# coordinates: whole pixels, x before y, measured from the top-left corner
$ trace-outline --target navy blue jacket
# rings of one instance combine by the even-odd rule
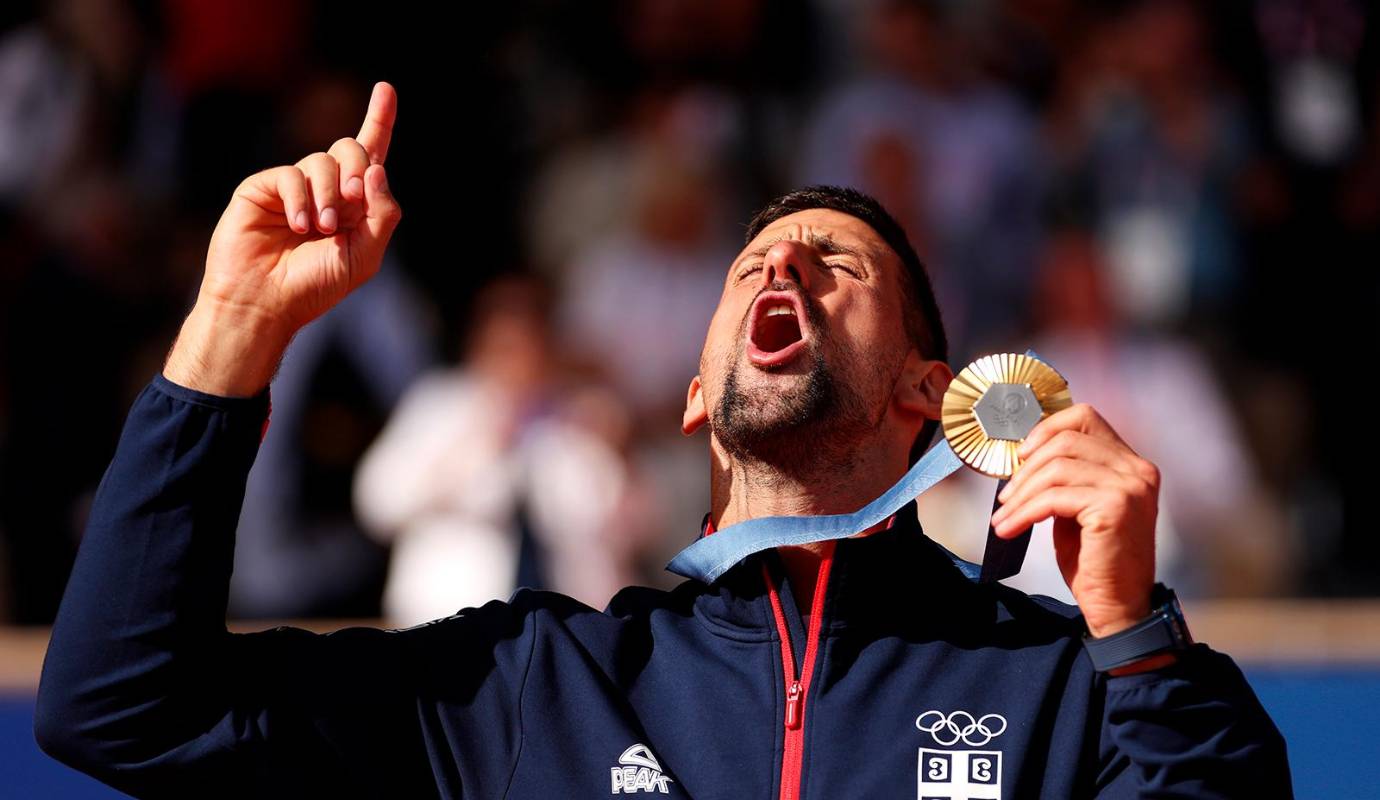
[[[135,401],[98,493],[44,664],[35,723],[39,742],[48,754],[136,796],[594,798],[632,794],[698,798],[1043,797],[1279,797],[1291,794],[1284,742],[1231,659],[1200,645],[1163,671],[1107,679],[1091,670],[1076,609],[1000,586],[975,584],[919,528],[908,508],[889,531],[838,543],[822,574],[812,614],[799,613],[775,552],[750,557],[711,585],[688,580],[670,592],[629,587],[600,612],[558,594],[528,590],[420,627],[396,631],[357,628],[321,635],[290,628],[232,635],[224,621],[237,515],[268,410],[267,391],[254,398],[223,398],[178,386],[158,375]]]

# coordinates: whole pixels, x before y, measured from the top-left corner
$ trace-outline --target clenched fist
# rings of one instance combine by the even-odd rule
[[[398,102],[392,85],[377,83],[358,137],[339,139],[327,152],[311,154],[291,166],[274,167],[249,177],[237,187],[212,236],[199,296],[163,369],[166,379],[185,386],[221,396],[253,396],[267,385],[289,341],[299,329],[331,308],[377,271],[389,239],[401,216],[401,209],[389,191],[384,167]]]

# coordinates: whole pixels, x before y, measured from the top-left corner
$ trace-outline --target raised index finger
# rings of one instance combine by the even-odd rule
[[[386,158],[397,110],[397,99],[395,90],[389,83],[381,81],[375,84],[364,122],[356,139],[365,149],[369,156],[370,164],[383,164]]]

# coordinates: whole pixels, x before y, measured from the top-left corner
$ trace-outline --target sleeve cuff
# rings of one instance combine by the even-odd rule
[[[271,413],[270,386],[266,386],[256,395],[249,397],[234,397],[211,394],[177,384],[168,379],[159,371],[153,377],[150,383],[151,388],[173,399],[236,415],[252,415],[263,420],[260,442],[266,434]]]
[[[1188,680],[1206,667],[1211,658],[1212,652],[1203,642],[1193,644],[1184,650],[1176,651],[1176,660],[1172,663],[1160,668],[1122,676],[1106,676],[1107,692],[1127,691],[1155,684],[1168,679]]]

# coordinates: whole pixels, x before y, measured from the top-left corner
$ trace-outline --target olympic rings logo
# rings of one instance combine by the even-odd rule
[[[942,746],[950,746],[961,741],[970,746],[983,746],[1007,730],[1007,720],[999,714],[989,713],[977,718],[965,711],[960,710],[947,715],[937,710],[930,710],[919,715],[915,722],[917,729],[930,734],[936,743]],[[1000,727],[993,729],[998,722]]]

